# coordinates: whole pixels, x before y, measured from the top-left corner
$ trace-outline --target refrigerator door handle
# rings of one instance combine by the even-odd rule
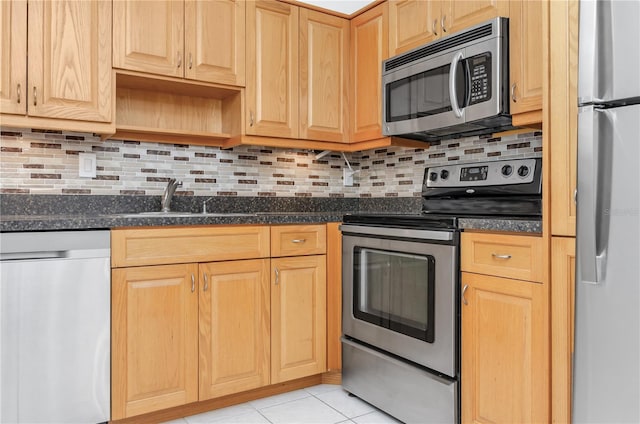
[[[579,281],[585,283],[598,284],[603,281],[603,272],[606,259],[606,249],[608,225],[602,221],[604,216],[607,212],[603,207],[608,203],[601,192],[608,189],[610,177],[607,164],[601,162],[609,159],[609,155],[600,151],[611,146],[599,146],[599,141],[608,139],[600,133],[608,127],[602,122],[602,118],[606,118],[606,111],[597,109],[592,106],[579,107],[578,124],[578,185],[577,208],[577,260]]]
[[[597,57],[598,51],[596,47],[597,45],[598,30],[596,17],[596,13],[600,2],[594,1],[581,1],[579,10],[580,16],[579,38],[580,42],[578,47],[579,51],[578,84],[578,104],[585,104],[599,101],[594,99],[596,87],[597,69]]]

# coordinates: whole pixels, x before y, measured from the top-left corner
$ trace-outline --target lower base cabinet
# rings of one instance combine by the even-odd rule
[[[120,419],[198,401],[198,294],[195,287],[198,269],[197,264],[181,264],[113,269],[112,275],[112,420]]]
[[[326,255],[314,255],[312,256],[287,257],[272,259],[271,318],[272,343],[271,348],[271,383],[278,383],[310,375],[326,372]]]
[[[545,291],[544,286],[540,283],[462,272],[463,295],[462,314],[462,423],[539,423],[548,422],[547,358],[548,354]]]
[[[264,259],[249,260],[200,264],[199,331],[199,400],[205,400],[269,385],[270,321],[269,259]]]
[[[190,228],[112,230],[112,420],[118,420],[195,402],[203,401],[326,372],[326,225],[291,225],[272,227],[249,226],[200,228],[196,231]],[[170,261],[188,261],[191,250],[197,255],[193,263],[171,264]],[[235,231],[238,241],[230,245]],[[270,244],[275,257],[270,257]],[[167,246],[174,247],[170,255]]]

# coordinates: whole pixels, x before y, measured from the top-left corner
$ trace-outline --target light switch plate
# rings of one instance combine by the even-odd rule
[[[92,153],[78,153],[79,161],[79,177],[96,178],[96,169],[97,165],[96,154]]]
[[[343,185],[351,187],[354,183],[354,172],[347,168],[343,168]]]

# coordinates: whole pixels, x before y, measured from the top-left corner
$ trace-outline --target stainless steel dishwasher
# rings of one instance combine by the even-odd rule
[[[110,231],[65,231],[52,232],[0,233],[0,423],[95,423],[109,421],[110,415]]]

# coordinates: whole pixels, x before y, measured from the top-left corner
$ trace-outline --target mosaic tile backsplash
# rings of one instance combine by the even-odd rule
[[[243,146],[225,150],[215,147],[152,143],[124,140],[102,140],[92,134],[6,128],[2,126],[0,140],[0,193],[23,194],[124,195],[161,195],[170,177],[184,182],[176,194],[186,196],[345,197],[375,198],[380,197],[419,197],[424,170],[427,166],[522,157],[540,157],[542,153],[542,133],[536,132],[493,138],[483,136],[441,141],[423,149],[393,147],[345,154],[355,172],[353,187],[343,187],[343,169],[346,165],[342,155],[334,152],[316,160],[316,151]],[[78,177],[78,153],[95,153],[97,161],[97,174],[95,178]]]

